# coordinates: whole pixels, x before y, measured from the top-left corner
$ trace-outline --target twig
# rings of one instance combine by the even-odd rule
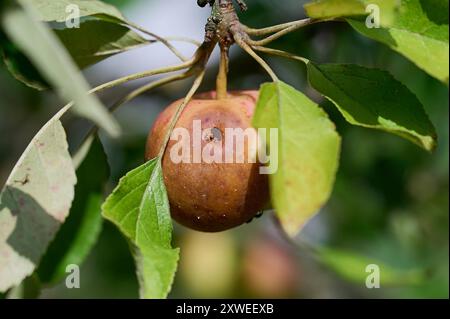
[[[93,88],[86,93],[91,94],[98,93],[105,90],[131,81],[148,77],[159,74],[167,73],[177,71],[191,67],[195,66],[195,64],[199,59],[199,54],[195,54],[197,55],[191,60],[179,65],[146,71],[129,75],[112,81],[107,82]],[[54,117],[59,118],[75,104],[72,100],[62,108]]]
[[[188,78],[192,74],[188,72],[184,73],[170,76],[164,78],[147,84],[136,89],[132,91],[113,105],[110,109],[111,113],[115,111],[121,106],[125,104],[146,92],[151,90],[173,82]]]
[[[275,33],[283,30],[287,28],[295,26],[299,26],[301,27],[312,23],[310,19],[301,19],[303,20],[299,20],[281,24],[263,28],[251,28],[245,25],[242,25],[243,30],[249,35],[254,36],[262,36]]]
[[[187,58],[182,55],[168,40],[156,34],[155,34],[132,22],[127,21],[127,25],[144,33],[156,39],[162,43],[170,50],[182,61],[187,61]]]
[[[291,53],[284,51],[265,47],[257,46],[251,46],[254,50],[273,55],[287,58],[300,61],[308,65],[309,61],[309,60],[303,57],[295,55]]]
[[[105,83],[94,88],[89,91],[89,93],[96,93],[116,86],[127,82],[148,77],[155,75],[177,71],[183,70],[188,68],[194,65],[198,59],[196,55],[195,57],[190,60],[178,65],[161,68],[142,72],[122,77],[112,81]]]
[[[189,77],[193,74],[188,71],[181,74],[174,75],[166,77],[162,79],[152,82],[132,91],[109,108],[110,113],[117,111],[116,110],[120,107],[125,104],[144,93],[148,91],[162,86],[166,84],[181,80]],[[94,136],[99,130],[98,126],[93,126],[86,135],[83,141],[78,149],[72,158],[73,163],[75,168],[78,168],[87,153],[88,152]]]
[[[278,78],[272,69],[270,67],[259,55],[254,52],[252,48],[248,45],[246,41],[243,40],[241,35],[238,33],[234,33],[234,38],[237,44],[250,55],[265,69],[275,83],[276,82],[280,80]]]
[[[133,80],[142,78],[153,75],[171,72],[184,69],[189,68],[186,72],[164,78],[148,84],[131,92],[111,107],[112,112],[122,105],[134,98],[147,91],[171,82],[183,79],[200,72],[204,74],[205,66],[213,49],[214,49],[215,43],[203,43],[197,50],[193,58],[189,61],[183,63],[177,66],[168,67],[144,72],[131,75],[112,81],[108,82],[96,87],[89,91],[89,94],[96,93],[123,83]],[[88,133],[80,147],[73,157],[74,164],[76,165],[80,164],[92,141],[92,136],[98,132],[98,127],[94,126]],[[64,114],[74,103],[70,101],[59,113]]]
[[[170,37],[165,37],[166,40],[170,42],[182,42],[192,44],[198,47],[200,47],[202,43],[199,41],[187,37],[177,36],[168,36]]]
[[[299,21],[286,28],[283,29],[261,40],[249,40],[248,43],[249,44],[253,46],[264,46],[283,36],[300,28],[309,25],[319,22],[324,20],[322,20],[321,20],[304,19]]]

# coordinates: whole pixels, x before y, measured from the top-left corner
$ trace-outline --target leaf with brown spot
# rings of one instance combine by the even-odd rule
[[[16,286],[34,271],[46,249],[68,214],[73,200],[76,178],[66,139],[66,135],[59,118],[68,108],[67,106],[51,119],[35,136],[17,163],[7,181],[0,195],[0,292],[4,292],[10,288]]]

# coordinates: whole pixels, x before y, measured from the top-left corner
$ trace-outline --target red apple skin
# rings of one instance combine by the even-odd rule
[[[268,177],[259,173],[260,163],[252,163],[247,161],[247,138],[244,149],[244,163],[193,163],[193,154],[196,150],[191,150],[189,163],[174,163],[170,157],[170,148],[179,141],[169,141],[162,160],[164,180],[171,208],[171,215],[178,223],[195,230],[207,232],[220,232],[238,226],[250,220],[267,205],[269,196]],[[226,99],[219,100],[215,98],[215,92],[203,93],[194,97],[184,110],[175,127],[187,128],[192,139],[193,120],[201,120],[202,130],[214,128],[219,129],[223,138],[226,128],[239,128],[246,129],[250,127],[258,95],[257,91],[230,92]],[[146,146],[145,159],[149,160],[156,157],[159,152],[172,118],[182,101],[180,100],[173,103],[164,110],[157,119],[149,134]],[[202,148],[209,143],[217,142],[202,138],[201,143]],[[223,140],[222,147],[223,153],[225,144]]]

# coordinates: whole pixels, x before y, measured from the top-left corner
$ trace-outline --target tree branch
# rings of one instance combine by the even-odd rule
[[[168,40],[156,34],[155,34],[132,22],[127,22],[127,24],[131,27],[144,33],[156,39],[163,44],[171,51],[182,61],[187,61],[187,58],[182,55]]]
[[[264,46],[276,40],[285,35],[303,27],[309,25],[319,22],[324,20],[317,20],[309,19],[310,18],[298,21],[287,27],[282,29],[274,34],[265,38],[261,40],[249,40],[248,43],[252,46]],[[266,31],[270,29],[270,27],[265,30]],[[276,26],[275,29],[277,29]],[[271,33],[273,32],[268,32]]]
[[[263,28],[255,29],[256,28],[251,28],[245,25],[242,25],[243,29],[248,35],[253,36],[262,36],[279,32],[290,27],[297,26],[301,27],[312,23],[310,18],[306,18],[308,19],[304,19],[290,22],[272,26]]]
[[[238,33],[234,33],[234,38],[237,44],[245,51],[250,55],[265,69],[275,83],[276,82],[280,80],[278,78],[272,69],[270,67],[260,56],[256,54],[253,50],[242,37],[243,36]]]
[[[306,64],[309,63],[309,60],[303,57],[295,55],[291,53],[285,51],[269,48],[258,46],[251,46],[254,50],[273,55],[278,56],[279,56],[295,60],[300,61]]]

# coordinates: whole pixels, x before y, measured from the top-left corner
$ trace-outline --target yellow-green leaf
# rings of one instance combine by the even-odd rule
[[[380,25],[387,26],[394,22],[400,0],[315,0],[304,5],[306,13],[309,17],[317,19],[323,19],[358,16],[369,16],[372,12],[374,4],[380,10],[372,13],[379,13],[380,21]]]
[[[387,45],[394,50],[408,58],[427,73],[443,82],[448,84],[449,72],[449,49],[448,0],[429,0],[425,1],[415,0],[402,0],[402,4],[394,23],[387,28],[371,29],[367,28],[364,23],[354,20],[348,20],[351,26],[363,35]]]
[[[49,247],[40,264],[36,272],[41,282],[47,284],[55,284],[67,275],[66,270],[68,265],[74,264],[81,265],[89,253],[99,237],[102,225],[101,206],[103,199],[103,194],[104,188],[109,176],[109,169],[105,152],[99,139],[93,137],[88,140],[89,150],[76,172],[78,182],[75,188],[75,197],[68,217]]]
[[[69,108],[66,107],[53,117],[35,136],[17,163],[7,181],[0,195],[0,291],[4,292],[10,288],[19,284],[34,271],[45,251],[69,213],[74,195],[74,186],[76,182],[75,172],[68,149],[65,132],[59,120],[60,116]]]
[[[277,214],[285,231],[292,236],[298,232],[310,218],[314,216],[326,202],[331,194],[339,161],[340,147],[340,138],[333,124],[322,109],[300,92],[282,82],[276,82],[262,85],[253,122],[257,128],[278,128],[278,138],[277,145],[269,144],[270,151],[275,152],[278,148],[278,170],[270,176],[271,196]]]

